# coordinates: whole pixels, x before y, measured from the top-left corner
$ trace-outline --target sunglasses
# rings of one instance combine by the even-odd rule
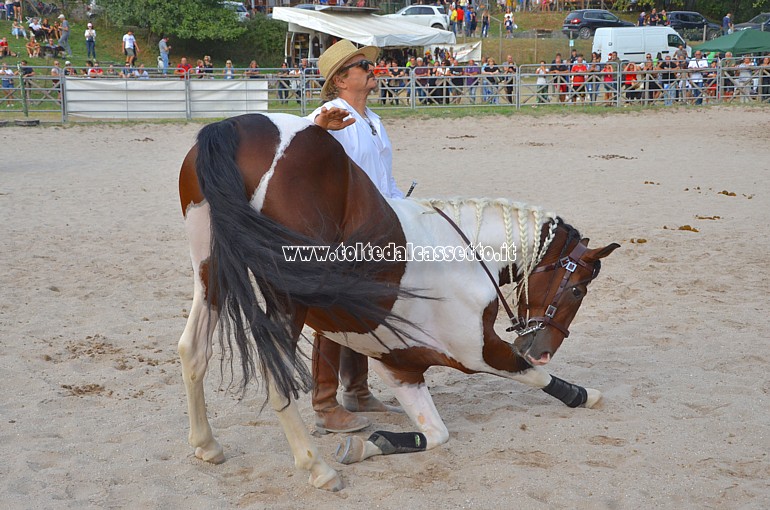
[[[374,62],[364,59],[348,65],[341,67],[338,72],[343,72],[355,67],[360,67],[364,72],[369,71],[369,69],[375,65]]]

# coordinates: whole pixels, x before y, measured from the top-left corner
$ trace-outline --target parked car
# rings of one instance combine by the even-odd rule
[[[721,25],[710,21],[701,14],[697,12],[687,11],[672,11],[668,13],[669,25],[681,34],[686,31],[693,31],[693,35],[697,32],[697,38],[703,37],[703,30],[706,26],[706,39],[711,40],[721,35]]]
[[[234,1],[223,1],[222,4],[225,8],[235,11],[238,16],[240,22],[245,22],[250,18],[250,14],[242,2]]]
[[[603,28],[632,27],[634,24],[620,19],[614,14],[606,10],[598,9],[583,9],[570,12],[563,23],[562,32],[572,38],[588,39],[592,36],[597,28]]]
[[[412,5],[403,8],[395,13],[383,16],[383,17],[393,19],[398,19],[438,29],[448,30],[449,26],[449,18],[443,6],[427,5]]]
[[[770,13],[761,13],[753,18],[747,22],[736,24],[734,27],[736,31],[740,30],[753,29],[761,30],[770,32]]]

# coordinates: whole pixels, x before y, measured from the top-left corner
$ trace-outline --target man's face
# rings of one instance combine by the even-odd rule
[[[183,65],[187,65],[187,59],[183,57],[181,60],[181,64]]]
[[[376,89],[378,85],[378,83],[374,76],[373,69],[373,63],[367,60],[364,56],[359,54],[354,56],[347,60],[340,69],[340,73],[345,69],[347,74],[343,77],[338,75],[334,78],[340,80],[341,90],[345,90],[351,93],[356,94],[364,91],[368,93]]]

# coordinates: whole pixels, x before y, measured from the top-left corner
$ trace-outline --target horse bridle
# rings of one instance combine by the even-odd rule
[[[589,249],[579,241],[569,254],[556,262],[535,268],[531,274],[553,271],[561,268],[565,269],[564,275],[550,305],[546,308],[543,316],[528,318],[520,317],[513,313],[503,294],[497,281],[477,251],[473,250],[475,258],[479,263],[493,284],[499,299],[512,325],[506,328],[506,332],[515,332],[519,337],[534,333],[548,326],[552,326],[561,332],[566,339],[569,335],[569,330],[554,319],[558,309],[558,304],[568,285],[571,276],[578,267],[589,268],[589,264],[581,259],[582,255]],[[454,228],[469,248],[472,248],[472,243],[460,228],[446,213],[434,206],[433,208]],[[591,273],[590,277],[577,283],[572,286],[590,283],[598,274],[597,262],[590,264]]]

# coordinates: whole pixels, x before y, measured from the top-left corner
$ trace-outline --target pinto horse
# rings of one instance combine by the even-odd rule
[[[337,491],[343,486],[338,473],[319,456],[294,402],[311,382],[305,362],[296,349],[303,324],[371,358],[373,368],[391,389],[419,432],[398,434],[378,430],[367,440],[352,435],[337,451],[337,461],[350,464],[374,455],[431,449],[446,442],[449,436],[422,376],[430,366],[450,366],[467,373],[490,373],[540,388],[572,407],[593,407],[602,394],[550,376],[543,367],[561,345],[591,281],[599,273],[600,261],[620,245],[591,249],[577,231],[549,212],[505,200],[471,199],[429,201],[385,199],[330,134],[302,118],[281,114],[238,116],[204,127],[180,168],[179,188],[194,273],[194,298],[186,326],[178,345],[187,395],[190,425],[189,440],[198,458],[214,463],[224,462],[223,450],[213,435],[206,414],[203,381],[212,352],[212,337],[219,323],[224,353],[239,353],[246,385],[259,371],[267,385],[268,402],[278,416],[294,455],[295,465],[309,471],[312,486]],[[499,287],[508,284],[511,289],[513,342],[505,342],[493,329],[500,304],[510,310]],[[294,246],[320,251],[341,243],[345,246],[335,261],[323,256],[300,259],[285,250]],[[341,254],[358,243],[366,245],[363,252],[380,255],[351,260]],[[503,255],[479,262],[489,249]],[[383,257],[390,249],[403,256]]]

